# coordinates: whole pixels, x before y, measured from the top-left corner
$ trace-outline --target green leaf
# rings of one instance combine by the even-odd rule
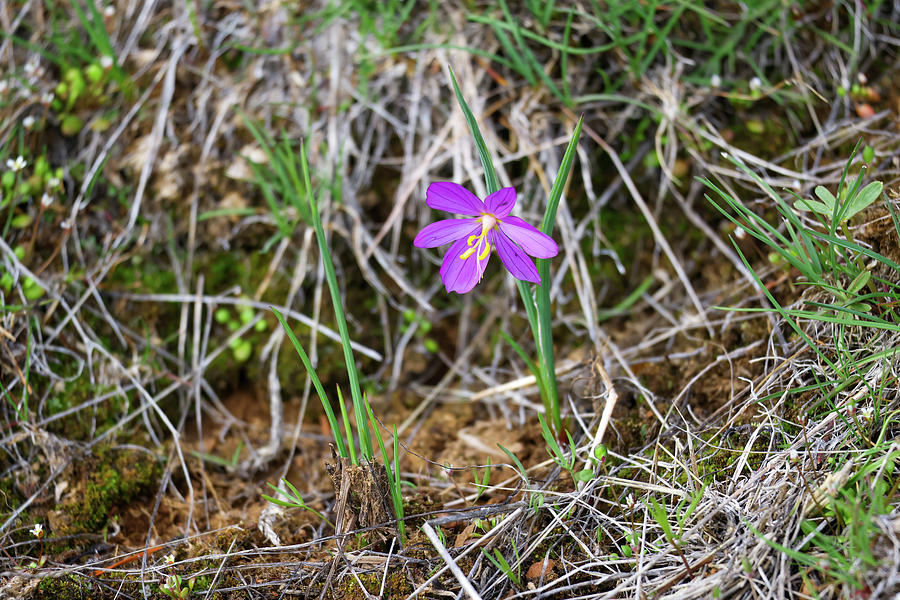
[[[552,332],[552,320],[550,296],[550,259],[537,259],[537,268],[542,284],[536,289],[537,333],[535,340],[539,352],[540,364],[546,397],[544,399],[545,408],[550,416],[553,428],[558,434],[562,429],[562,424],[555,370],[555,361]],[[583,123],[583,115],[577,123],[565,152],[549,196],[540,231],[551,237],[552,235],[557,209],[574,160],[575,154]],[[525,286],[520,284],[520,294]]]
[[[804,212],[813,212],[827,216],[830,218],[833,213],[833,209],[826,204],[812,200],[806,199],[802,199],[795,201],[794,206],[796,209]]]
[[[334,267],[316,201],[313,195],[305,146],[301,143],[301,168],[311,217],[332,301],[333,308],[341,339],[346,369],[349,381],[362,457],[372,461],[374,456],[371,435],[365,416],[366,412],[353,353],[346,319],[343,308]]]
[[[820,198],[825,205],[829,207],[829,210],[832,210],[836,203],[836,199],[830,191],[822,186],[817,186],[814,190],[816,196]]]
[[[871,272],[867,271],[861,271],[853,280],[847,288],[847,292],[851,294],[857,294],[861,289],[867,285],[871,277]]]
[[[348,457],[348,451],[341,433],[335,416],[321,382],[306,353],[293,332],[289,327],[281,313],[273,307],[272,310],[281,325],[285,331],[294,348],[304,365],[316,390],[321,402],[331,429],[334,440],[340,457]]]
[[[881,195],[883,188],[882,182],[878,181],[874,181],[866,186],[855,196],[850,200],[846,208],[844,219],[849,219],[866,208],[878,199]]]
[[[579,482],[585,482],[589,481],[594,477],[594,473],[589,469],[584,469],[579,471],[574,474],[574,479]]]
[[[488,194],[494,193],[500,189],[499,181],[492,163],[490,155],[483,137],[479,129],[476,118],[463,97],[452,69],[450,69],[451,82],[458,102],[469,127],[484,170],[485,181]]]
[[[528,478],[527,473],[523,465],[519,459],[509,450],[500,444],[496,444],[510,459],[515,465],[518,470],[524,481],[526,486],[528,485]]]

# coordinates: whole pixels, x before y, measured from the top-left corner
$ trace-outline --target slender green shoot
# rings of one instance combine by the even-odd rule
[[[387,472],[389,487],[401,544],[405,543],[406,536],[399,467],[399,440],[396,425],[393,434],[393,463],[390,459],[380,432],[379,425],[365,394],[364,398],[369,424],[374,433],[381,453],[384,466]]]
[[[313,195],[305,146],[301,144],[301,168],[312,222],[315,232],[332,301],[333,308],[341,339],[352,399],[361,455],[368,460],[372,460],[374,456],[370,430],[367,423],[365,403],[362,395],[346,319],[343,308],[333,263],[317,205]]]
[[[206,462],[229,469],[233,469],[237,467],[243,447],[243,442],[239,441],[235,450],[231,457],[227,459],[208,453],[195,451],[191,451],[190,454]]]
[[[258,163],[245,156],[254,175],[254,179],[269,207],[269,214],[275,223],[277,232],[264,244],[262,252],[266,252],[277,242],[283,238],[291,236],[300,222],[311,223],[310,209],[304,199],[307,193],[300,175],[302,169],[297,160],[297,155],[285,132],[280,142],[273,138],[244,113],[240,112],[245,125],[266,156],[266,164]]]
[[[282,478],[281,483],[289,489],[286,491],[267,481],[267,485],[283,498],[274,497],[263,494],[262,498],[274,504],[288,508],[300,508],[309,511],[333,527],[334,525],[324,514],[312,508],[306,504],[297,488],[290,483],[287,479]]]
[[[513,543],[513,549],[516,555],[516,567],[515,571],[498,548],[494,548],[493,556],[484,549],[481,550],[485,557],[512,582],[518,587],[521,587],[521,566],[518,560],[518,553],[515,544]]]
[[[357,465],[359,464],[355,448],[355,443],[353,439],[351,425],[346,405],[339,386],[336,386],[336,390],[338,398],[338,402],[344,429],[347,434],[349,457],[352,464]]]
[[[283,328],[306,369],[309,376],[318,395],[327,419],[340,457],[349,457],[348,446],[343,437],[333,410],[319,378],[304,349],[280,312],[275,307],[271,308]],[[348,428],[349,446],[353,447],[353,441]],[[343,401],[341,405],[343,411]]]
[[[473,477],[473,482],[478,492],[474,502],[477,502],[488,488],[490,480],[491,466],[490,458],[488,457],[487,462],[484,468],[484,474],[480,481],[476,467],[472,467]]]
[[[521,476],[526,487],[528,486],[529,478],[526,470],[522,462],[516,457],[514,453],[500,444],[497,444],[498,446],[507,456],[513,463]]]

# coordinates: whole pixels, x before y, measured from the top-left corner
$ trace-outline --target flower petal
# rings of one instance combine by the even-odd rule
[[[516,203],[516,190],[512,187],[507,187],[499,190],[491,194],[485,198],[484,203],[489,213],[494,215],[499,219],[503,219],[509,215]]]
[[[469,249],[466,238],[461,238],[450,247],[445,256],[440,271],[441,280],[448,292],[466,293],[472,290],[481,279],[490,257],[490,255],[479,261],[477,250],[465,259],[459,257]]]
[[[529,255],[539,258],[550,258],[558,254],[558,247],[555,241],[549,236],[541,232],[518,217],[508,216],[499,223],[500,230]]]
[[[481,226],[479,221],[475,219],[446,219],[429,224],[420,231],[413,241],[413,245],[420,248],[433,248],[472,235],[477,235],[480,231]]]
[[[464,215],[477,216],[485,212],[485,207],[483,202],[471,192],[462,186],[452,182],[435,182],[430,184],[426,192],[426,204],[433,209],[446,211]]]
[[[503,264],[510,273],[519,280],[527,281],[540,284],[541,280],[537,270],[534,264],[524,251],[517,246],[501,232],[494,232],[493,238],[500,258]]]

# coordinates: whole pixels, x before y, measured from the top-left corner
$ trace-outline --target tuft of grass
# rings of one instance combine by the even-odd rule
[[[399,441],[395,429],[393,439],[394,461],[392,466],[372,409],[361,390],[346,319],[334,267],[311,184],[305,146],[300,145],[300,165],[307,198],[310,217],[316,236],[343,348],[346,372],[349,378],[355,424],[355,432],[360,444],[358,455],[348,411],[339,388],[337,392],[344,428],[343,434],[314,368],[305,351],[279,311],[272,309],[304,365],[318,394],[330,426],[339,456],[350,459],[353,465],[359,465],[361,460],[375,462],[372,438],[373,430],[381,453],[388,476],[389,489],[398,524],[401,543],[405,540],[405,527],[403,521],[403,509],[399,471]],[[288,501],[308,509],[302,502],[295,488],[291,487],[293,495]]]

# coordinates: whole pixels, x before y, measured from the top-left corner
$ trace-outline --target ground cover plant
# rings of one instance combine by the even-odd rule
[[[891,2],[755,3],[319,1],[304,3],[73,1],[0,4],[0,596],[14,598],[889,598],[900,594],[898,333],[900,288],[900,5]]]

